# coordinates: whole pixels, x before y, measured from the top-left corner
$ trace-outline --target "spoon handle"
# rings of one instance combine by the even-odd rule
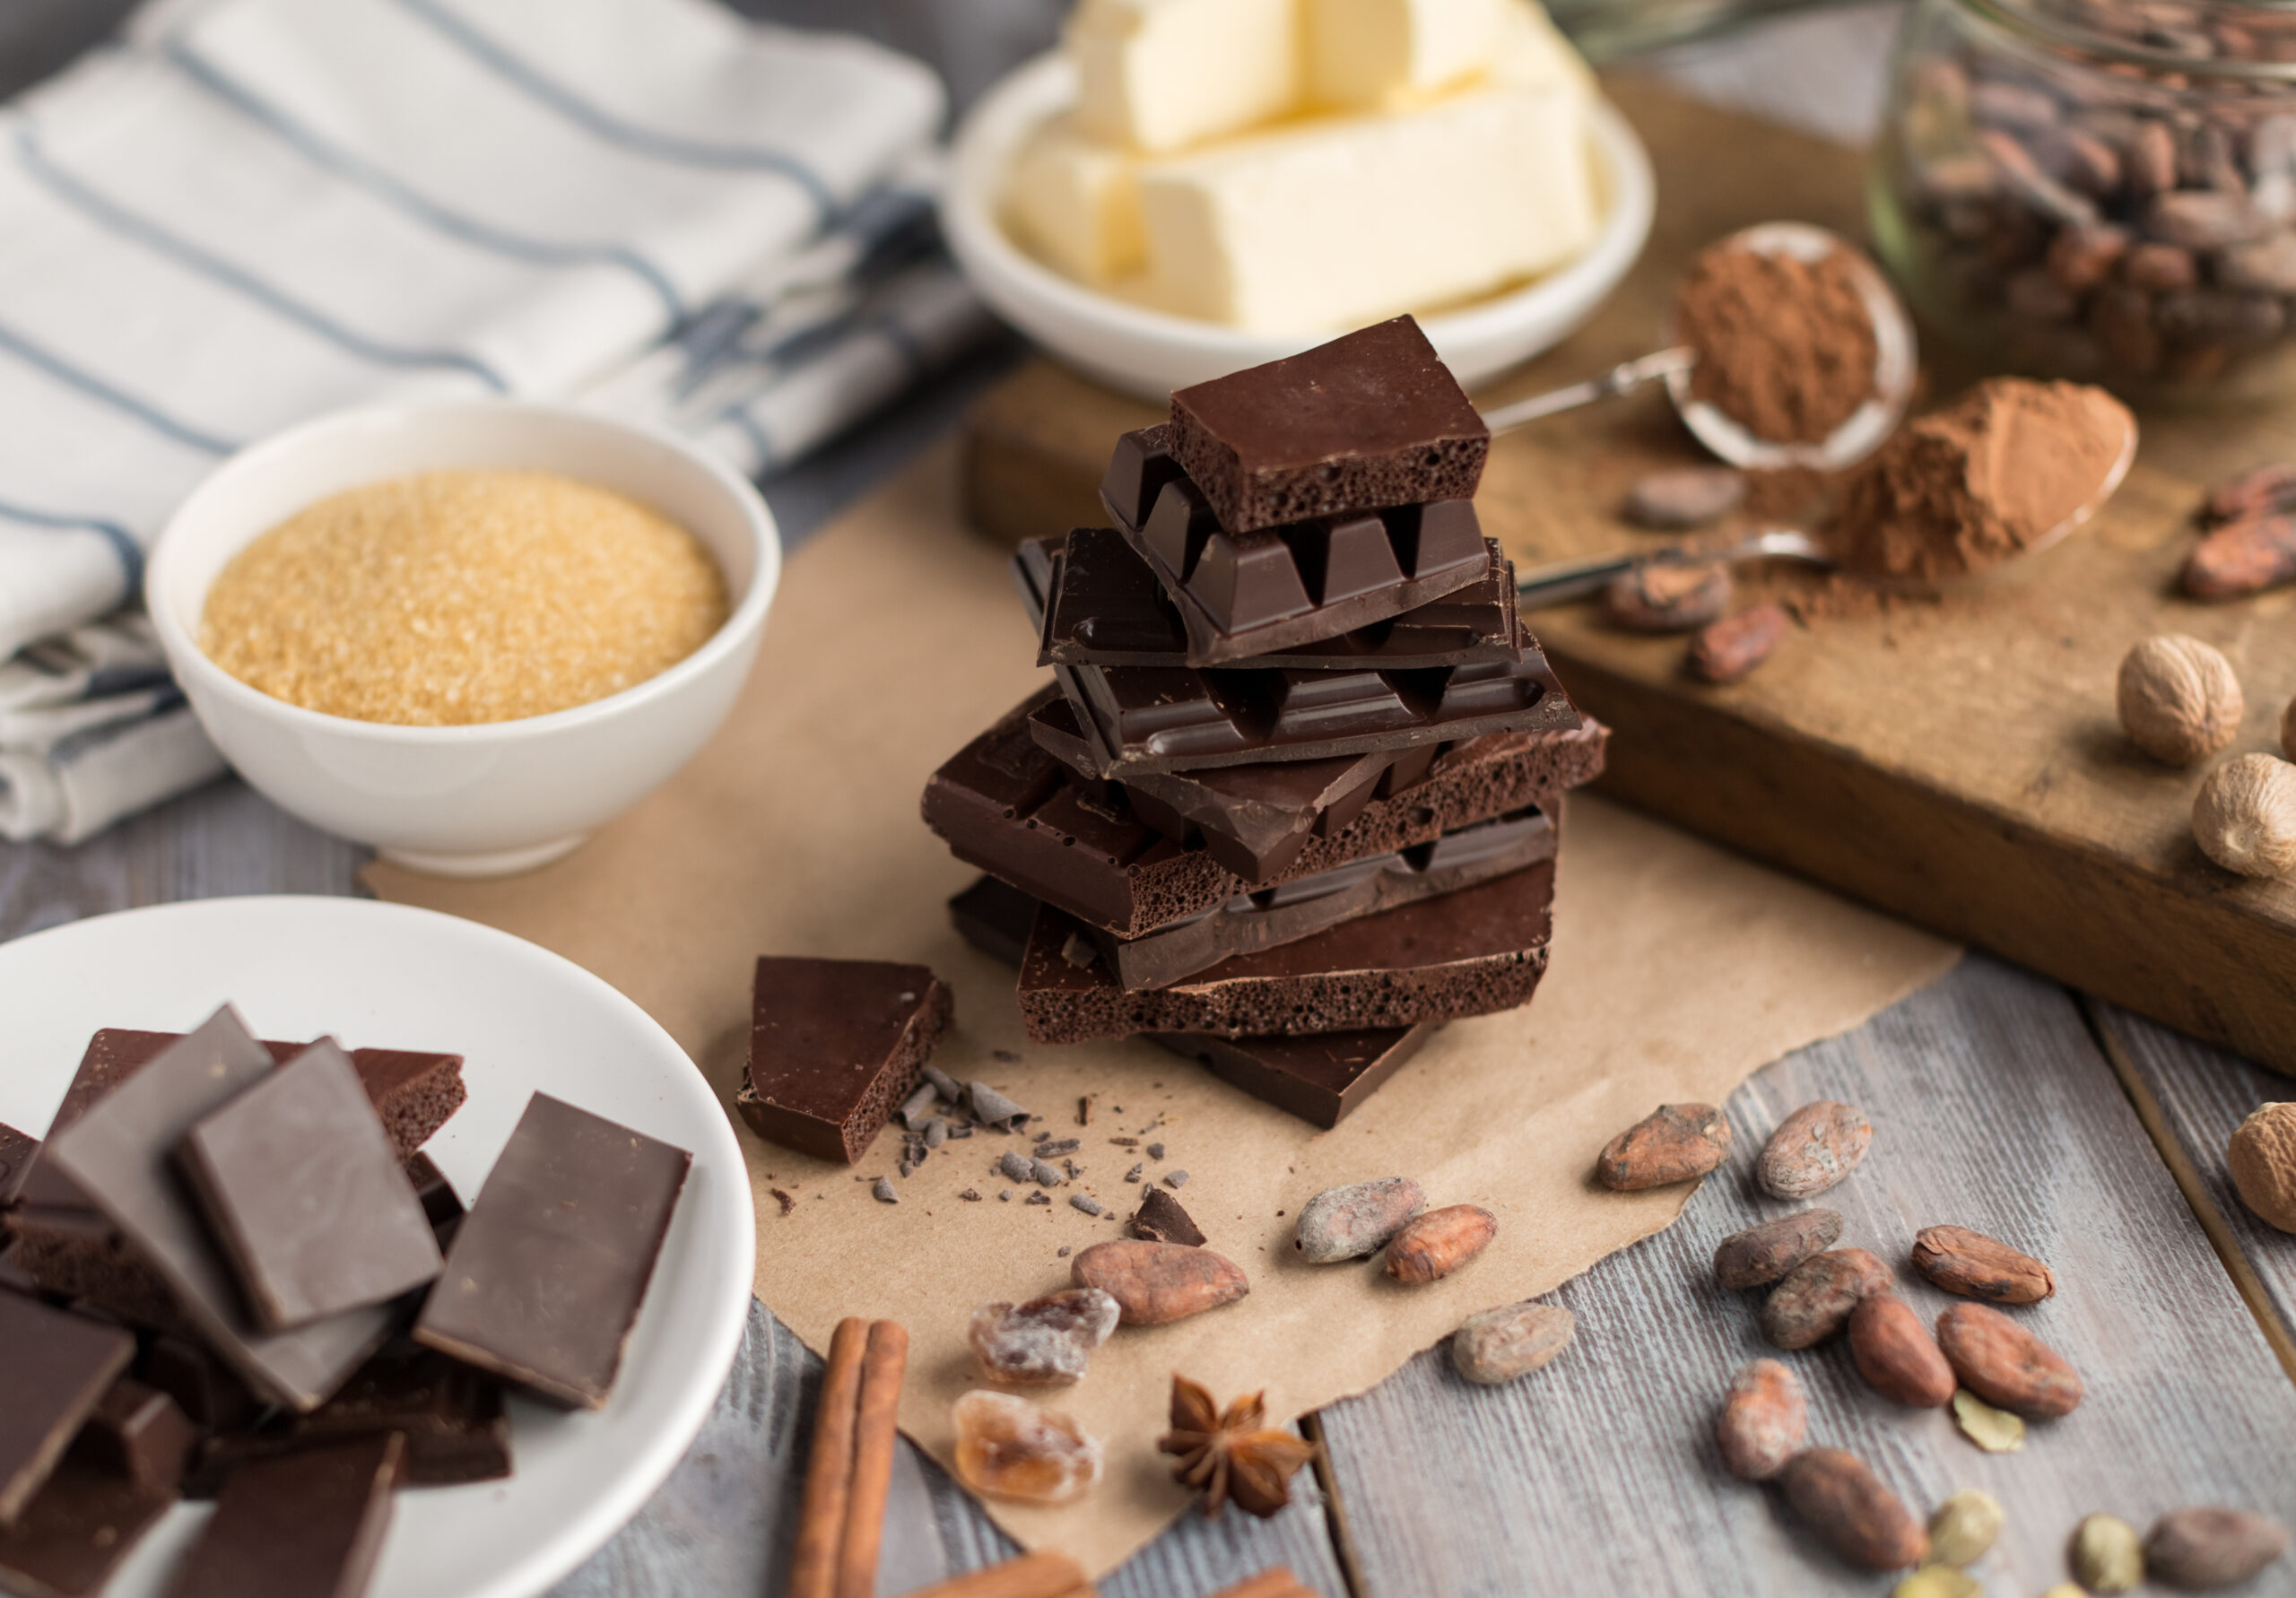
[[[1822,548],[1805,533],[1790,529],[1765,528],[1743,534],[1685,542],[1673,545],[1552,563],[1517,575],[1518,610],[1529,611],[1561,604],[1597,594],[1617,577],[1646,567],[1708,564],[1752,559],[1790,559],[1824,566],[1831,563]]]
[[[1483,412],[1482,417],[1493,436],[1510,432],[1535,420],[1604,398],[1627,393],[1645,383],[1692,367],[1696,360],[1694,351],[1678,345],[1615,366],[1605,374],[1582,382]]]

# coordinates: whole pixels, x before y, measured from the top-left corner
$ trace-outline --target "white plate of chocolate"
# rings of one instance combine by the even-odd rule
[[[700,1429],[735,1353],[750,1302],[755,1228],[740,1151],[718,1099],[676,1042],[630,1000],[565,960],[503,933],[423,910],[343,898],[254,898],[187,902],[95,917],[0,945],[0,999],[12,1025],[0,1091],[0,1194],[10,1235],[0,1284],[0,1591],[129,1595],[312,1592],[462,1598],[535,1593],[573,1568],[644,1504]]]

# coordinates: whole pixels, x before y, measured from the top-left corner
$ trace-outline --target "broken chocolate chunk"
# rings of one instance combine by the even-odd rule
[[[1147,1241],[1201,1246],[1207,1238],[1170,1192],[1151,1186],[1144,1190],[1143,1203],[1127,1227],[1131,1236]]]
[[[332,1598],[357,1598],[365,1592],[390,1521],[394,1491],[403,1478],[406,1448],[404,1437],[393,1432],[245,1465],[226,1481],[216,1507],[169,1588],[170,1598],[281,1598],[288,1594],[328,1594]]]
[[[135,1356],[135,1336],[122,1328],[91,1320],[19,1295],[0,1295],[0,1525],[13,1524],[49,1476],[79,1429]]]
[[[891,962],[765,957],[756,963],[750,1058],[735,1106],[758,1135],[799,1151],[849,1164],[858,1160],[894,1111],[917,1090],[926,1062],[952,1018],[951,991],[926,967]]]

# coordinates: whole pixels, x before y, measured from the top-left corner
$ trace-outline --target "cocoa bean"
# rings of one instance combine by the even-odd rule
[[[1987,82],[1971,86],[1967,99],[1970,116],[1979,123],[2020,132],[2030,132],[2054,126],[2059,117],[2057,101],[2048,91],[2028,85],[2002,82]]]
[[[2142,224],[2144,232],[2156,239],[2197,250],[2211,250],[2252,239],[2269,230],[2269,221],[2258,215],[2244,194],[2202,190],[2178,190],[2158,195],[2144,209]]]
[[[2068,1363],[2025,1328],[1999,1311],[1977,1303],[1960,1303],[1950,1307],[1937,1318],[1937,1342],[1963,1385],[1988,1403],[2030,1419],[2053,1419],[2070,1413],[2082,1402],[2083,1383]]]
[[[1470,1204],[1457,1204],[1425,1212],[1405,1224],[1387,1244],[1386,1274],[1406,1285],[1422,1285],[1447,1276],[1479,1255],[1496,1234],[1496,1216],[1487,1210]]]
[[[2157,369],[2161,354],[2161,337],[2153,324],[2151,295],[2137,289],[2119,284],[2104,284],[2092,294],[2087,322],[2117,367],[2133,376],[2144,376]]]
[[[2286,326],[2286,312],[2280,300],[2266,294],[2235,292],[2221,289],[2203,288],[2163,293],[2156,299],[2154,315],[2162,333],[2174,339],[2227,345],[2243,349],[2266,343],[2278,337]]]
[[[2252,517],[2225,525],[2199,541],[2187,556],[2179,580],[2187,595],[2202,600],[2224,600],[2243,597],[2296,579],[2296,516],[2278,515]]]
[[[1841,1331],[1862,1298],[1891,1290],[1893,1277],[1886,1264],[1866,1249],[1851,1248],[1820,1254],[1792,1271],[1779,1282],[1765,1301],[1759,1318],[1763,1335],[1773,1346],[1790,1350],[1813,1346]]]
[[[2213,485],[2202,508],[2203,520],[2213,525],[2241,520],[2248,517],[2296,509],[2296,465],[2272,462]]]
[[[1072,1282],[1078,1288],[1098,1288],[1117,1300],[1125,1325],[1157,1325],[1178,1320],[1239,1300],[1249,1292],[1248,1280],[1236,1264],[1211,1250],[1178,1244],[1118,1238],[1083,1248],[1072,1261]]]
[[[1948,1291],[1994,1303],[2029,1304],[2046,1298],[2055,1293],[2053,1274],[2046,1264],[1986,1235],[1966,1228],[1946,1225],[1926,1228],[1918,1233],[1909,1256],[1914,1268],[1934,1285]]]
[[[1775,1359],[1763,1357],[1743,1367],[1733,1378],[1717,1423],[1717,1435],[1726,1468],[1736,1478],[1752,1481],[1766,1480],[1777,1474],[1801,1447],[1806,1432],[1807,1403],[1800,1382],[1788,1367]]]
[[[2149,241],[2131,245],[2123,261],[2123,279],[2133,288],[2152,293],[2194,287],[2199,280],[2198,263],[2192,253],[2177,246]]]
[[[1725,565],[1676,566],[1653,564],[1622,573],[1609,585],[1605,593],[1605,613],[1613,623],[1631,631],[1657,633],[1684,631],[1707,625],[1726,612],[1734,593],[1734,581]]]
[[[1892,1293],[1876,1293],[1858,1301],[1848,1321],[1848,1338],[1854,1362],[1869,1384],[1885,1397],[1909,1407],[1939,1408],[1949,1403],[1958,1385],[1952,1369],[1918,1315]]]
[[[1764,603],[1708,625],[1695,638],[1685,658],[1685,667],[1692,676],[1709,683],[1721,684],[1738,681],[1762,664],[1785,638],[1790,622],[1787,612],[1776,603]]]
[[[2144,1546],[2147,1572],[2153,1579],[2181,1589],[2200,1590],[2231,1585],[2248,1579],[2286,1554],[2290,1545],[2289,1533],[2277,1522],[2260,1515],[2223,1507],[2205,1507],[2179,1509],[2161,1516],[2147,1534]]]
[[[2278,295],[2296,294],[2296,231],[2283,230],[2248,243],[2228,247],[2216,256],[2214,280],[2224,288]]]
[[[1622,505],[1623,518],[1636,525],[1660,530],[1681,530],[1707,525],[1735,510],[1745,497],[1746,484],[1744,473],[1729,467],[1679,467],[1645,474],[1632,485]]]
[[[1507,1383],[1544,1367],[1569,1346],[1575,1330],[1575,1318],[1568,1308],[1530,1301],[1495,1308],[1468,1317],[1454,1334],[1450,1350],[1454,1367],[1464,1378],[1479,1385],[1494,1385]]]
[[[2012,315],[2022,320],[2055,322],[2069,320],[2079,311],[2079,296],[2064,287],[2047,267],[2038,266],[2021,270],[2010,276],[2004,287],[2005,303]],[[2060,238],[2078,230],[2067,230]]]
[[[2047,269],[2057,284],[2066,292],[2079,295],[2102,282],[2129,251],[2131,241],[2126,228],[2102,223],[2090,227],[2062,230],[2051,241],[2046,255]]]
[[[2094,203],[2073,191],[2045,172],[2027,148],[2007,132],[1987,128],[1978,135],[1979,145],[1993,161],[1999,185],[2043,218],[2062,226],[2086,226],[2099,220]]]
[[[1887,1570],[1918,1565],[1927,1554],[1928,1533],[1896,1495],[1884,1487],[1863,1461],[1841,1450],[1814,1447],[1797,1455],[1786,1464],[1779,1477],[1787,1498],[1797,1515],[1842,1559],[1868,1569]]]
[[[1768,1141],[1756,1164],[1756,1179],[1762,1190],[1779,1198],[1801,1198],[1826,1190],[1846,1178],[1863,1159],[1874,1137],[1870,1121],[1854,1107],[1834,1101],[1818,1101],[1800,1107],[1781,1123]]]
[[[1815,1207],[1780,1217],[1727,1237],[1717,1247],[1713,1263],[1718,1285],[1738,1290],[1775,1281],[1807,1260],[1832,1246],[1843,1230],[1843,1217],[1836,1211]]]
[[[1317,1194],[1302,1209],[1296,1225],[1295,1246],[1307,1264],[1326,1264],[1366,1257],[1380,1249],[1407,1222],[1424,1211],[1427,1202],[1419,1184],[1407,1177],[1390,1177],[1335,1187]]]
[[[1636,1191],[1698,1178],[1718,1167],[1727,1156],[1733,1140],[1730,1128],[1718,1107],[1702,1104],[1662,1105],[1648,1116],[1614,1137],[1599,1154],[1595,1173],[1604,1186],[1618,1191]]]
[[[2125,169],[2131,190],[2140,198],[2164,193],[2175,187],[2178,173],[2178,151],[2174,135],[2165,123],[2148,118],[2141,123],[2126,152]]]

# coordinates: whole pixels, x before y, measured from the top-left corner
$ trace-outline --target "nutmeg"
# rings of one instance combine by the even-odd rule
[[[2281,877],[2296,871],[2296,766],[2264,753],[2241,754],[2211,772],[2194,800],[2191,826],[2197,844],[2213,861],[2230,871],[2254,877]]]
[[[2249,1115],[2231,1134],[2228,1150],[2228,1162],[2233,1183],[2245,1204],[2261,1219],[2280,1230],[2296,1234],[2296,1102],[2266,1103]]]
[[[2126,654],[2119,667],[2117,692],[2118,716],[2129,737],[2144,751],[2171,765],[2192,765],[2225,747],[2237,734],[2244,708],[2239,683],[2226,658],[2210,645],[2183,635],[2160,635],[2142,640]]]

